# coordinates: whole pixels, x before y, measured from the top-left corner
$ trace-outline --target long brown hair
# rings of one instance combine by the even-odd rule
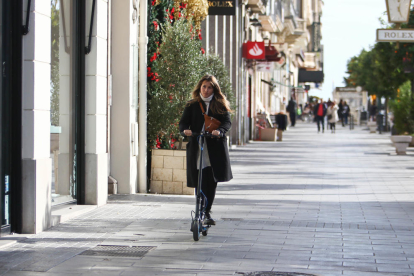
[[[196,86],[193,90],[192,93],[192,100],[188,103],[191,104],[195,102],[202,101],[201,97],[200,96],[200,90],[202,85],[204,81],[209,81],[213,88],[214,100],[212,100],[209,107],[214,114],[223,114],[227,112],[232,112],[230,105],[226,97],[221,91],[220,87],[216,78],[212,75],[207,74],[201,78]]]

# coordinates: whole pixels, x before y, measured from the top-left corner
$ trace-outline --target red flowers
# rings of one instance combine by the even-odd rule
[[[200,31],[198,36],[201,41],[202,39],[201,31]]]
[[[161,147],[161,143],[158,136],[157,135],[156,144],[156,148],[160,149]]]
[[[170,20],[173,20],[174,19],[173,14],[175,10],[174,6],[171,11],[170,13],[168,8],[167,10],[166,8],[166,11],[168,15]]]
[[[154,53],[152,57],[150,59],[151,62],[154,62],[157,58],[157,53]]]
[[[151,4],[153,7],[156,3],[156,0],[152,0]]]
[[[149,67],[147,67],[147,77],[152,78],[150,79],[156,82],[160,81],[159,80],[158,75],[159,77],[158,73],[155,73],[151,72],[151,68]]]
[[[205,51],[202,47],[201,50],[202,54],[205,54]]]
[[[170,145],[172,149],[176,146],[173,144],[177,141],[175,140],[177,139],[171,138],[171,144]]]
[[[153,21],[154,28],[157,32],[159,29],[159,23],[158,25],[157,21]]]

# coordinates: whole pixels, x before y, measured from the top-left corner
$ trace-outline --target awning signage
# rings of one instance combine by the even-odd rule
[[[265,53],[266,61],[273,61],[277,62],[280,61],[281,56],[280,54],[275,47],[270,45],[265,47]]]
[[[243,58],[257,60],[264,60],[265,58],[265,43],[263,42],[257,42],[249,41],[245,43],[243,43]]]
[[[414,29],[377,29],[377,42],[414,42]]]
[[[256,63],[256,71],[260,72],[273,73],[274,69],[274,62],[269,62],[261,61]]]
[[[357,88],[355,87],[336,87],[335,91],[338,92],[357,92]]]
[[[309,71],[301,69],[300,71],[299,69],[298,82],[302,83],[305,82],[318,83],[322,83],[324,79],[324,75],[323,71]]]
[[[208,3],[209,8],[208,13],[210,15],[235,15],[235,0],[209,0]]]

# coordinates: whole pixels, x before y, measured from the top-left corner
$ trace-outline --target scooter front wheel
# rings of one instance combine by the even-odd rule
[[[198,241],[200,236],[200,222],[196,219],[195,220],[194,219],[192,223],[192,227],[193,237],[194,241]]]

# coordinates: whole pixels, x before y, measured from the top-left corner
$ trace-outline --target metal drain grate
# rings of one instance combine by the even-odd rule
[[[141,257],[145,256],[145,254],[152,250],[156,248],[157,247],[151,246],[123,246],[103,245],[99,245],[95,247],[85,251],[80,254],[81,255],[96,256],[102,256],[125,257]]]
[[[247,272],[249,273],[238,272],[238,274],[241,274],[245,276],[315,276],[317,275],[311,274],[302,273],[288,272],[277,272],[273,271],[269,272],[263,271],[260,271],[256,272]]]

